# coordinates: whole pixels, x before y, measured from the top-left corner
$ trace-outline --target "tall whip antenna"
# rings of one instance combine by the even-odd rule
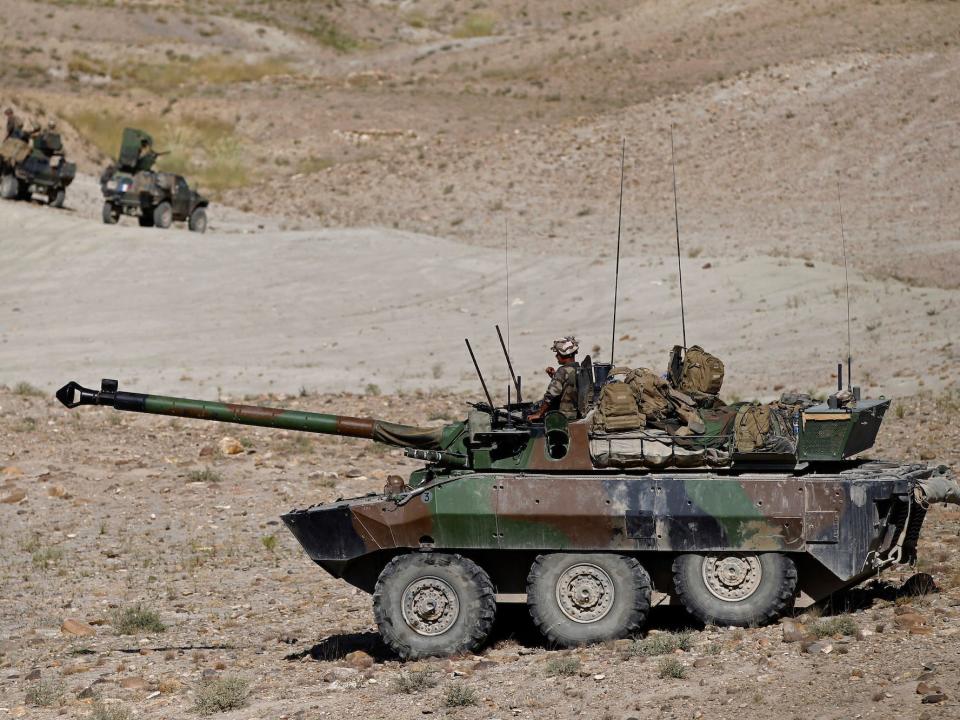
[[[612,328],[611,351],[611,366],[614,366],[614,353],[616,337],[616,324],[618,293],[618,286],[621,240],[622,203],[623,197],[624,173],[625,143],[625,136],[622,140],[621,164],[620,191],[618,217],[617,244],[616,253],[615,280]]]
[[[682,278],[682,270],[679,227],[677,191],[674,139],[674,127],[671,123],[671,154],[673,173],[673,189],[675,209],[675,222],[679,281],[683,345],[685,350],[687,346],[685,327],[685,317]]]
[[[847,369],[847,389],[849,390],[852,385],[852,352],[851,329],[849,279],[844,227],[842,211],[840,180],[838,174],[837,185],[837,194],[843,256],[845,277],[847,313],[847,332],[848,346]]]
[[[505,265],[506,295],[506,350],[509,355],[510,341],[510,292],[509,279],[510,275],[509,256],[509,245],[507,219],[505,214],[504,217]]]

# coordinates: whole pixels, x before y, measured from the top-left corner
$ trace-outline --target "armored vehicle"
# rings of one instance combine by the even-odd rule
[[[0,196],[7,199],[29,200],[35,194],[43,195],[51,206],[62,207],[65,201],[66,189],[72,182],[76,174],[76,164],[65,161],[60,134],[46,130],[34,139],[32,145],[28,139],[10,136],[0,146]]]
[[[207,226],[206,210],[210,201],[189,187],[182,175],[152,170],[157,158],[164,154],[153,150],[153,137],[141,130],[126,128],[123,133],[117,164],[107,167],[100,179],[104,202],[102,213],[103,223],[114,225],[122,214],[136,216],[142,227],[169,228],[174,221],[187,222],[190,231],[204,233]]]
[[[399,448],[425,464],[406,480],[393,476],[381,493],[292,510],[281,517],[311,559],[329,573],[373,595],[375,618],[385,642],[403,658],[471,652],[487,640],[500,602],[525,602],[537,627],[554,645],[571,646],[627,636],[644,628],[654,588],[707,624],[750,626],[770,621],[800,601],[810,603],[858,583],[892,565],[912,562],[928,504],[943,501],[960,502],[960,490],[948,468],[855,459],[855,455],[871,447],[890,402],[835,394],[824,404],[800,403],[783,428],[784,443],[741,445],[730,423],[711,427],[716,416],[705,410],[706,428],[700,436],[650,430],[604,431],[593,420],[612,368],[589,365],[589,357],[579,368],[580,419],[549,411],[540,422],[530,422],[528,403],[475,404],[464,420],[441,427],[413,427],[380,420],[126,392],[110,379],[93,391],[70,381],[56,395],[65,406],[104,405],[122,410],[369,439]],[[734,416],[758,415],[754,406],[741,406]]]

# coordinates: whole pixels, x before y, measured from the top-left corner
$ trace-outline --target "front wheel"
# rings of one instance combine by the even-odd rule
[[[102,219],[104,223],[109,225],[116,224],[120,215],[113,204],[109,202],[104,202],[102,209]]]
[[[474,651],[485,642],[492,628],[496,609],[495,591],[488,574],[473,561],[456,554],[432,553],[415,553],[398,556],[389,562],[379,575],[373,597],[374,615],[384,642],[404,660],[424,657],[457,655]]]
[[[190,215],[188,221],[189,230],[203,234],[207,228],[207,216],[204,208],[198,206]]]
[[[550,642],[563,647],[570,647],[622,638],[640,631],[646,621],[650,606],[651,584],[648,574],[635,558],[612,554],[556,553],[538,556],[528,575],[527,587],[528,605],[533,621],[541,632]]]
[[[791,607],[794,601],[797,579],[796,567],[788,556],[778,553],[757,554],[687,554],[676,557],[672,566],[675,589],[682,603],[691,614],[707,624],[753,627],[772,621]]]
[[[159,228],[166,229],[171,226],[173,219],[173,213],[172,208],[169,202],[164,201],[158,204],[153,210],[152,216],[154,225]]]
[[[0,179],[0,195],[5,199],[14,199],[17,197],[19,190],[18,182],[16,177],[10,174],[5,174]]]

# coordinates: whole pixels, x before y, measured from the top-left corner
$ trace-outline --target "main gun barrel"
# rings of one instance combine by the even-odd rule
[[[369,439],[398,447],[434,450],[442,448],[443,428],[425,428],[396,424],[372,418],[362,418],[284,409],[136,393],[118,390],[118,381],[103,379],[100,390],[86,389],[73,380],[56,392],[57,399],[68,408],[84,405],[104,405],[120,410],[283,429],[307,432]]]

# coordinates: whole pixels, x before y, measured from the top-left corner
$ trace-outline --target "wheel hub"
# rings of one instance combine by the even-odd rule
[[[596,622],[608,614],[613,605],[614,597],[614,588],[612,578],[601,568],[592,564],[583,563],[572,566],[561,574],[557,582],[556,591],[557,602],[564,615],[575,622],[584,623]]]
[[[419,634],[426,636],[436,636],[448,631],[455,623],[459,615],[459,600],[456,593],[450,585],[440,578],[430,576],[419,578],[408,585],[401,598],[401,605],[403,617],[407,624]]]
[[[717,598],[729,602],[741,601],[752,595],[758,589],[762,576],[762,570],[758,556],[737,556],[731,555],[721,557],[713,556],[704,558],[702,569],[703,577],[707,589]]]

